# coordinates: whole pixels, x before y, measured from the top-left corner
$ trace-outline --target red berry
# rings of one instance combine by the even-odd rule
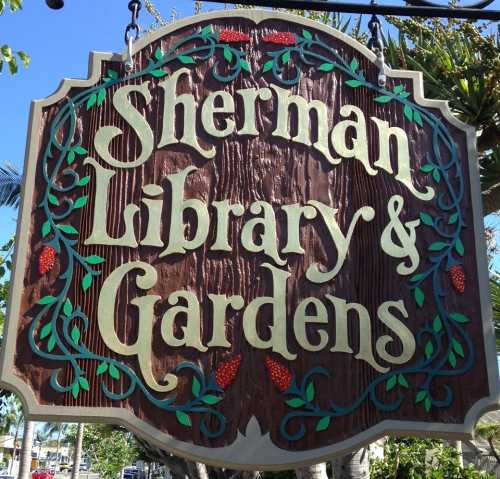
[[[465,275],[463,267],[460,265],[455,265],[450,268],[449,273],[450,278],[453,286],[456,291],[460,293],[464,293],[465,289]]]
[[[234,381],[238,372],[241,361],[241,355],[237,355],[231,359],[220,364],[215,373],[215,380],[218,386],[225,390]]]
[[[43,275],[50,271],[53,267],[55,263],[56,253],[55,249],[49,246],[45,246],[42,251],[39,257],[38,267],[39,275]]]
[[[284,366],[279,363],[268,356],[266,356],[265,363],[267,369],[271,380],[276,387],[282,392],[286,391],[290,387],[292,380],[292,375],[290,371]]]
[[[250,41],[250,39],[249,35],[237,31],[231,30],[226,30],[228,29],[220,31],[219,40],[223,42],[230,43],[242,42],[246,42]]]
[[[288,46],[295,45],[296,43],[296,37],[293,33],[287,32],[276,32],[278,33],[269,34],[264,36],[263,39],[264,42],[271,43]]]

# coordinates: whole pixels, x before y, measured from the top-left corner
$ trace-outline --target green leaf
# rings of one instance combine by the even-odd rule
[[[100,88],[98,92],[97,102],[97,106],[99,106],[105,101],[106,97],[106,91],[104,88]]]
[[[358,62],[356,58],[354,57],[351,62],[350,65],[350,69],[354,72],[356,72],[358,66]]]
[[[458,323],[467,323],[471,320],[468,317],[460,313],[452,313],[451,315],[450,313],[450,318],[454,321]]]
[[[409,388],[409,385],[405,377],[401,374],[399,374],[398,378],[398,382],[402,387]]]
[[[178,55],[177,57],[179,61],[183,64],[194,64],[195,62],[190,56],[182,55]]]
[[[120,371],[119,371],[114,364],[110,364],[109,367],[109,375],[114,379],[118,380],[120,377]]]
[[[70,150],[67,156],[67,161],[68,165],[70,165],[74,162],[75,158],[75,152],[74,150]]]
[[[67,234],[77,235],[78,233],[78,232],[73,226],[65,224],[58,224],[57,227],[59,229],[63,232]]]
[[[57,198],[53,195],[52,194],[48,194],[48,199],[49,203],[50,203],[55,206],[59,206],[59,202]]]
[[[290,59],[290,51],[288,50],[284,52],[282,56],[282,62],[284,63],[288,63]]]
[[[422,222],[423,223],[428,226],[433,226],[434,222],[433,218],[428,214],[423,212],[421,213],[420,214],[420,218]]]
[[[202,29],[200,33],[202,37],[202,38],[206,39],[206,38],[212,31],[212,29],[211,25],[207,25]]]
[[[433,178],[436,182],[437,184],[440,180],[441,176],[439,170],[436,168],[435,168],[432,173],[432,176]]]
[[[270,71],[272,69],[274,64],[274,60],[269,60],[264,64],[263,69],[263,73]]]
[[[192,392],[195,397],[198,397],[200,393],[201,387],[199,380],[195,377],[193,377],[192,386]]]
[[[326,430],[329,426],[330,425],[331,417],[330,416],[326,416],[322,418],[317,422],[317,424],[315,430],[318,432]]]
[[[76,154],[81,155],[85,155],[88,153],[87,149],[86,149],[80,145],[73,147],[72,149]]]
[[[167,76],[167,72],[161,69],[156,69],[151,72],[151,75],[156,78],[161,78],[165,76]]]
[[[96,370],[96,375],[98,376],[104,373],[108,370],[108,363],[103,361],[103,362],[100,363]]]
[[[289,407],[296,408],[298,408],[304,405],[305,403],[305,401],[300,398],[292,398],[294,399],[287,400],[286,403]]]
[[[47,344],[47,348],[48,352],[52,352],[54,350],[56,343],[56,339],[54,334],[52,334],[49,339]]]
[[[183,411],[177,410],[176,413],[176,417],[178,422],[183,425],[189,427],[192,425],[191,420],[188,414],[184,413]]]
[[[383,95],[382,96],[376,97],[374,100],[375,102],[383,104],[390,102],[393,98],[391,96]]]
[[[64,304],[63,309],[64,314],[69,317],[72,314],[73,310],[73,306],[70,299],[68,298],[67,298]]]
[[[246,60],[242,59],[240,59],[240,64],[241,68],[249,73],[251,73],[251,71],[250,66]]]
[[[420,113],[416,110],[414,110],[413,115],[414,121],[421,127],[423,127],[423,121]]]
[[[160,47],[159,46],[156,50],[154,55],[157,60],[160,61],[163,57],[163,53]]]
[[[57,298],[53,296],[49,295],[47,295],[38,300],[36,304],[41,305],[49,305],[55,303],[57,300]]]
[[[413,122],[413,109],[407,105],[405,105],[403,111],[405,117],[411,122]]]
[[[214,395],[206,395],[201,398],[204,403],[209,405],[213,405],[219,403],[223,399],[222,397],[218,397]]]
[[[89,256],[84,258],[84,259],[88,264],[95,265],[101,264],[106,261],[105,260],[105,259],[97,255],[93,255]]]
[[[455,368],[457,364],[457,360],[455,355],[452,350],[449,354],[448,356],[448,360],[452,368]]]
[[[424,273],[420,273],[418,274],[413,276],[410,280],[412,282],[417,282],[424,278],[425,276],[425,274]]]
[[[427,391],[425,390],[421,390],[417,395],[415,401],[415,403],[418,403],[425,399],[427,395]]]
[[[78,183],[78,186],[86,186],[90,181],[91,177],[90,176],[86,176],[82,178],[81,178]]]
[[[439,315],[436,315],[433,321],[433,330],[436,332],[440,332],[442,329],[442,323],[441,319]]]
[[[52,330],[52,325],[49,321],[41,330],[40,335],[40,339],[42,340],[48,337]]]
[[[46,221],[42,226],[42,237],[46,237],[51,231],[52,227],[51,226],[50,221]]]
[[[98,94],[94,93],[89,98],[86,105],[87,110],[89,110],[96,104],[97,100],[97,95]]]
[[[115,71],[111,69],[109,69],[107,73],[108,76],[113,79],[117,79],[118,77],[118,73]]]
[[[309,402],[313,401],[315,394],[315,390],[313,382],[311,381],[307,387],[306,392],[306,398],[308,402]]]
[[[422,290],[418,287],[416,287],[414,291],[414,297],[417,304],[420,308],[422,308],[424,303],[425,296]]]
[[[448,245],[447,243],[441,242],[433,242],[428,248],[429,251],[434,251],[432,252],[440,251],[447,247]]]
[[[79,328],[75,325],[72,330],[71,333],[71,337],[74,343],[77,344],[79,343],[81,336],[81,334]]]
[[[74,209],[79,209],[83,207],[87,204],[88,198],[88,196],[84,196],[80,197],[75,201],[73,205]]]
[[[330,63],[324,63],[320,65],[319,70],[325,72],[329,72],[333,70],[335,66],[334,64]]]
[[[89,391],[90,387],[89,386],[88,380],[84,377],[80,377],[79,379],[79,383],[82,389],[86,391]]]
[[[427,165],[423,165],[420,169],[420,171],[425,172],[423,173],[428,173],[434,170],[435,167],[431,164],[425,164]]]
[[[82,282],[82,287],[83,291],[87,291],[88,290],[92,283],[92,275],[90,272],[83,277]]]
[[[428,397],[427,397],[424,402],[424,407],[427,412],[429,412],[431,408],[431,399]]]
[[[78,395],[79,395],[80,387],[79,383],[74,383],[72,387],[72,394],[75,399],[77,399]]]
[[[452,340],[452,347],[456,354],[457,354],[461,357],[464,358],[464,351],[462,346],[457,340],[453,339]]]
[[[354,79],[350,79],[345,82],[347,85],[353,88],[356,88],[363,84],[362,83],[362,82],[358,80]]]
[[[227,62],[231,62],[233,55],[231,51],[228,47],[224,47],[223,51],[223,55]]]
[[[461,256],[465,255],[464,254],[464,246],[460,238],[457,238],[456,242],[455,243],[455,249],[457,253]]]
[[[312,36],[310,32],[306,30],[303,30],[302,33],[303,37],[307,40],[312,40]]]
[[[426,344],[424,352],[426,357],[429,358],[431,357],[434,351],[434,347],[431,341],[428,341]]]
[[[398,85],[394,87],[393,92],[397,94],[401,93],[403,91],[404,87],[404,85]]]
[[[391,390],[396,386],[397,382],[397,376],[393,374],[387,381],[386,384],[386,390],[387,392]]]
[[[455,213],[451,215],[448,221],[448,224],[454,224],[458,221],[459,215],[458,213]]]

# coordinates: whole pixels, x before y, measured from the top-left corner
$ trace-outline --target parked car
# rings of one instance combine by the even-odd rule
[[[123,479],[138,479],[139,473],[139,471],[137,467],[133,466],[131,467],[126,467],[123,471]]]
[[[55,475],[53,469],[47,468],[39,468],[41,469],[36,469],[32,474],[32,479],[54,479]]]
[[[61,463],[59,466],[59,470],[62,472],[66,471],[70,471],[72,469],[72,465],[71,465],[67,463]]]
[[[81,463],[79,469],[79,471],[88,472],[89,470],[89,465],[85,463]]]

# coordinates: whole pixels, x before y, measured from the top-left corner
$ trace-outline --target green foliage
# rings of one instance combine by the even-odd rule
[[[119,475],[122,469],[133,461],[138,454],[138,449],[133,436],[129,433],[107,425],[90,424],[85,427],[83,442],[83,450],[85,455],[89,457],[92,463],[92,470],[100,475],[102,479],[116,479]]]
[[[5,63],[8,67],[8,69],[11,74],[16,74],[18,71],[18,59],[23,63],[25,67],[28,67],[30,62],[30,58],[24,51],[18,51],[14,52],[10,46],[6,44],[0,46],[0,73],[1,73]],[[15,12],[22,9],[22,0],[0,0],[0,15],[4,14],[7,11]]]
[[[493,320],[495,331],[497,350],[498,352],[500,349],[500,279],[497,275],[490,276],[490,288],[492,308],[493,316]]]
[[[492,479],[496,476],[486,474],[469,467],[460,467],[459,454],[455,448],[443,445],[442,441],[427,439],[388,437],[384,446],[384,459],[374,459],[370,466],[371,479],[443,479],[447,478],[462,479],[476,479],[483,478]]]

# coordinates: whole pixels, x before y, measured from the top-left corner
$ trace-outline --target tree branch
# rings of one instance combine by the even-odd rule
[[[493,185],[486,190],[482,191],[483,209],[484,216],[495,212],[500,210],[500,182]]]

